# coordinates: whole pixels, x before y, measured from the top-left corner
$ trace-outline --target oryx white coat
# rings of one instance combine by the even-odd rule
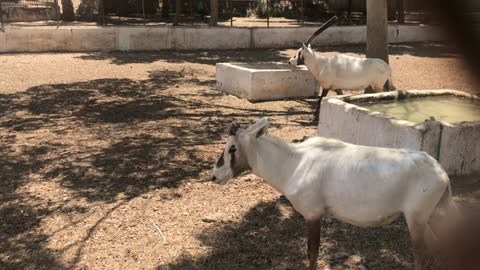
[[[425,261],[422,251],[424,244],[424,232],[431,216],[449,187],[449,180],[448,176],[437,161],[424,152],[405,149],[394,149],[363,146],[346,143],[338,140],[316,137],[298,144],[293,144],[265,134],[269,125],[267,118],[262,118],[254,125],[248,129],[238,131],[236,127],[231,130],[224,152],[214,168],[213,172],[215,181],[222,184],[250,168],[254,174],[262,178],[277,190],[286,196],[296,210],[304,216],[309,227],[309,247],[310,269],[314,269],[318,255],[318,245],[320,221],[323,216],[329,215],[344,222],[363,227],[382,225],[391,222],[401,215],[405,216],[416,251],[416,270],[423,269]]]
[[[318,53],[314,52],[310,45],[308,47],[302,44],[302,48],[298,50],[296,55],[289,60],[290,64],[295,66],[301,64],[305,64],[311,73],[319,83],[322,89],[332,90],[336,89],[349,90],[362,90],[371,86],[375,92],[382,92],[386,83],[389,90],[395,90],[392,80],[392,74],[390,66],[384,61],[380,59],[355,57],[343,54],[338,54],[334,56],[324,56]]]

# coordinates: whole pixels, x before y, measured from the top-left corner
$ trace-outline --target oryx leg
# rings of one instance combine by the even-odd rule
[[[364,93],[366,94],[371,93],[375,93],[375,92],[372,86],[368,86],[368,87],[364,89]]]
[[[307,234],[308,242],[307,246],[308,248],[309,270],[316,270],[320,241],[321,219],[322,218],[317,218],[319,219],[307,220],[306,219]]]
[[[334,92],[338,95],[343,95],[343,90],[341,89],[334,89]]]
[[[317,106],[314,117],[314,119],[316,122],[319,118],[320,108],[322,99],[326,96],[327,96],[330,89],[322,89],[322,92],[320,96],[318,101]]]
[[[415,270],[422,270],[426,269],[427,259],[427,255],[426,242],[425,235],[427,227],[427,219],[423,218],[419,215],[411,214],[413,215],[406,215],[406,219],[411,239],[414,252]]]

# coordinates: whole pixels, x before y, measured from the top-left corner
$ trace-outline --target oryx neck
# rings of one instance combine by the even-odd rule
[[[315,52],[312,53],[314,54],[305,53],[304,56],[304,62],[307,67],[310,71],[310,72],[314,74],[317,73],[319,68],[324,67],[326,66],[326,62],[328,62],[328,57],[322,56],[319,54]]]
[[[298,162],[297,154],[292,144],[290,144],[280,139],[266,135],[265,135],[258,138],[255,144],[249,155],[249,164],[254,174],[262,178],[278,191],[285,194],[289,179],[294,172]]]

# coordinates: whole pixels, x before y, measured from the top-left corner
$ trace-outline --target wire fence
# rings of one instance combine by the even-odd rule
[[[207,25],[211,20],[211,0],[0,0],[0,13],[4,14],[8,8],[17,8],[32,9],[44,7],[49,8],[55,12],[55,16],[51,16],[45,20],[56,20],[58,24],[67,21],[95,22],[102,25],[139,24],[150,25]],[[318,25],[334,15],[347,15],[345,20],[340,24],[354,25],[365,24],[366,20],[365,0],[218,0],[217,6],[218,14],[218,25],[222,26],[253,27],[283,27],[303,25]],[[388,0],[389,21],[396,20],[403,23],[405,18],[399,19],[401,15],[410,14],[410,21],[413,15],[423,20],[425,14],[423,6],[416,0]],[[72,17],[65,16],[65,4],[70,7]],[[398,3],[403,3],[401,14]],[[3,21],[5,16],[1,16]]]
[[[358,12],[354,9],[333,9],[328,6],[327,0],[218,0],[218,24],[222,26],[254,27],[275,26],[294,26],[308,24],[319,24],[334,15],[341,15],[345,13],[349,14],[347,23],[354,24],[362,24],[362,18],[365,18],[365,12]],[[179,6],[176,1],[168,0],[159,1],[154,13],[150,7],[148,10],[142,10],[141,5],[142,0],[131,0],[129,10],[122,14],[110,4],[105,8],[104,19],[105,24],[134,23],[142,19],[145,24],[166,23],[171,23],[175,25],[196,25],[207,24],[211,21],[210,6],[210,0],[180,0]]]
[[[20,7],[27,8],[46,7],[50,7],[55,6],[55,0],[0,0],[2,7]]]

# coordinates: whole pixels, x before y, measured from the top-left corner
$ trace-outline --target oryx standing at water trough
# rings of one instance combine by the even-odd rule
[[[342,90],[360,90],[370,87],[376,92],[382,92],[385,86],[390,90],[395,90],[392,80],[392,73],[389,65],[381,59],[356,57],[340,54],[333,56],[323,56],[313,51],[310,44],[313,39],[335,22],[338,18],[335,16],[328,21],[317,30],[297,52],[296,55],[289,60],[289,64],[295,66],[304,64],[319,83],[322,90],[317,106],[314,119],[318,119],[322,99],[328,94],[329,90],[333,90],[339,95],[343,94]]]
[[[266,134],[269,123],[267,118],[263,118],[246,130],[240,130],[237,125],[232,125],[223,153],[214,167],[212,180],[221,185],[250,168],[254,174],[262,178],[278,191],[286,196],[296,210],[305,217],[308,234],[309,270],[316,269],[319,247],[321,218],[328,215],[344,222],[359,226],[377,226],[390,223],[403,214],[406,220],[415,251],[415,270],[423,270],[426,262],[424,233],[427,229],[429,220],[444,194],[449,195],[450,185],[448,176],[437,161],[424,152],[414,150],[382,148],[355,145],[332,139],[315,137],[298,144],[292,144]]]

